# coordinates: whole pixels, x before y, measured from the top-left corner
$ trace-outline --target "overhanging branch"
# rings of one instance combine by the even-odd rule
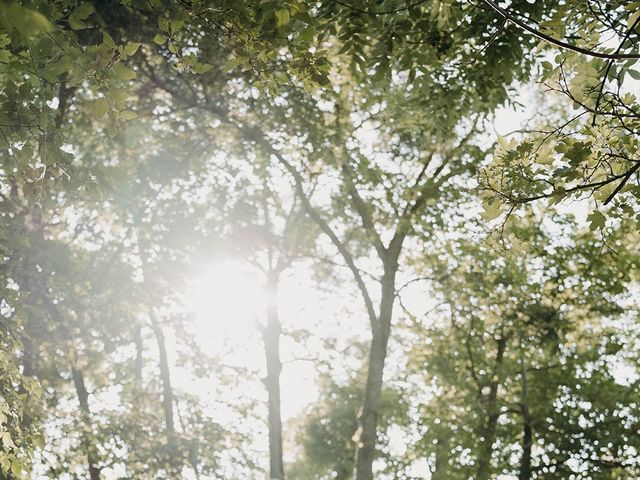
[[[640,54],[624,53],[604,53],[573,45],[555,38],[540,31],[530,26],[510,13],[505,9],[501,7],[493,0],[483,0],[485,3],[502,16],[521,28],[538,38],[561,48],[569,50],[592,57],[613,60],[617,60],[640,59]]]

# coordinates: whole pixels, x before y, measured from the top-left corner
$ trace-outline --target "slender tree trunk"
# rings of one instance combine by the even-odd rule
[[[34,345],[33,341],[30,336],[24,334],[21,338],[23,346],[23,355],[22,360],[23,370],[22,375],[31,377],[35,376],[35,358]]]
[[[94,442],[91,437],[92,426],[91,414],[89,402],[89,393],[87,389],[82,370],[72,363],[71,374],[79,403],[80,411],[80,416],[84,428],[81,435],[81,442],[83,450],[86,452],[89,475],[89,480],[100,480],[101,476],[100,473],[101,469],[97,465],[97,451]],[[58,327],[69,336],[71,336],[67,329],[62,315],[55,304],[45,296],[43,296],[44,304],[48,310],[52,319],[56,322]],[[73,355],[74,363],[76,355]]]
[[[267,325],[263,332],[263,338],[265,347],[267,371],[267,376],[265,380],[268,396],[268,415],[269,437],[270,467],[270,480],[284,480],[282,428],[280,388],[280,377],[282,366],[279,347],[281,328],[278,315],[277,304],[278,274],[272,271],[268,274],[267,287],[268,298],[267,315]]]
[[[493,449],[493,445],[496,435],[497,422],[499,418],[499,413],[497,412],[495,399],[490,398],[487,407],[490,412],[486,425],[482,431],[482,440],[479,453],[478,470],[477,468],[476,480],[487,480],[490,478],[491,468],[491,460]]]
[[[135,331],[135,338],[136,354],[134,366],[134,379],[136,388],[140,388],[142,380],[143,358],[143,349],[142,328],[138,327]]]
[[[532,475],[531,460],[532,455],[533,433],[530,420],[528,408],[526,404],[522,404],[523,422],[524,424],[522,446],[523,451],[520,463],[520,467],[518,479],[521,480],[530,480]]]
[[[194,449],[190,451],[187,458],[191,467],[193,471],[194,476],[196,480],[201,480],[201,475],[198,469],[199,461],[198,451]],[[182,431],[187,431],[188,427],[181,414],[180,406],[177,398],[174,398],[175,408],[177,415],[179,424]]]
[[[90,431],[92,427],[90,415],[89,399],[89,394],[87,390],[82,371],[76,367],[72,367],[72,375],[75,388],[79,402],[81,415],[85,429],[82,436],[83,449],[86,451],[89,473],[90,480],[100,480],[100,469],[96,464],[96,456],[95,447],[90,438]]]
[[[522,386],[521,401],[521,407],[523,423],[522,456],[521,455],[518,480],[530,480],[532,475],[531,460],[532,455],[533,433],[530,414],[528,406],[528,382],[524,354],[522,351],[520,360],[521,370],[521,382]],[[521,348],[523,347],[521,340]]]
[[[171,381],[170,370],[164,334],[162,327],[154,317],[151,321],[159,352],[159,365],[163,392],[162,397],[162,404],[165,420],[165,433],[168,447],[165,457],[166,465],[170,472],[173,478],[179,476],[182,463],[181,453],[176,450],[176,442],[174,412],[173,408],[174,402],[174,396]]]
[[[449,469],[450,447],[450,438],[444,435],[442,435],[437,438],[437,444],[435,450],[435,467],[430,480],[449,480]]]
[[[162,328],[155,319],[152,319],[152,325],[159,352],[159,365],[163,390],[163,397],[162,402],[165,419],[165,429],[170,443],[172,443],[175,430],[173,411],[173,393],[171,383],[169,366],[164,335]]]
[[[487,422],[481,432],[483,438],[480,446],[477,472],[475,480],[489,480],[491,472],[491,459],[493,451],[493,444],[495,440],[497,426],[500,415],[497,399],[498,391],[500,380],[499,376],[507,339],[503,334],[497,342],[497,349],[494,374],[490,384],[490,390],[486,400],[486,410],[488,414]]]
[[[372,464],[375,458],[375,452],[377,436],[377,426],[380,415],[380,409],[385,361],[387,354],[387,348],[391,325],[393,306],[395,299],[395,277],[397,269],[397,261],[392,261],[390,266],[385,261],[385,273],[383,277],[379,316],[374,325],[369,353],[367,376],[363,402],[359,420],[359,433],[356,446],[356,470],[355,479],[360,480],[373,480]]]

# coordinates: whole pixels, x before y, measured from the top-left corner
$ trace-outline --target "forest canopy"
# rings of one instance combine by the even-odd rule
[[[94,0],[0,1],[0,479],[115,479],[428,480],[640,479],[640,101],[640,2],[621,0]]]

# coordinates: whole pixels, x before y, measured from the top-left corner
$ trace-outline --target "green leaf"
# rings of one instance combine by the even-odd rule
[[[288,24],[290,20],[290,13],[288,9],[284,8],[280,9],[278,9],[275,13],[275,14],[277,21],[277,25],[278,27],[282,27]]]
[[[305,42],[311,42],[313,39],[315,35],[315,29],[311,27],[307,27],[301,31],[300,32],[298,36],[299,40]]]
[[[91,15],[95,10],[94,6],[90,3],[84,3],[75,9],[73,13],[69,17],[68,22],[70,26],[73,30],[80,30],[84,29],[88,27],[83,21]]]
[[[93,103],[92,108],[96,117],[96,118],[100,119],[109,109],[109,105],[107,99],[103,97],[96,99]]]
[[[11,466],[11,471],[13,475],[19,478],[21,478],[22,474],[22,464],[17,460],[13,460]]]
[[[481,217],[485,220],[490,221],[498,217],[501,213],[502,207],[502,203],[497,199],[493,199],[488,201],[483,202],[483,207],[484,211],[481,213]]]
[[[640,72],[636,70],[628,69],[627,72],[632,78],[636,80],[640,80]]]
[[[587,216],[587,220],[590,224],[590,230],[603,229],[606,223],[606,217],[602,213],[595,209],[592,213]]]
[[[213,65],[206,63],[201,63],[197,62],[192,68],[192,72],[198,74],[205,73],[213,68]]]
[[[117,77],[123,80],[132,80],[136,78],[136,72],[120,63],[116,63],[113,67],[114,72]]]
[[[173,43],[170,43],[168,46],[168,50],[172,53],[176,54],[176,55],[178,54],[178,50],[177,46]]]
[[[79,20],[75,20],[71,16],[68,21],[70,27],[74,30],[80,30],[85,29],[89,26],[83,22]]]
[[[120,88],[116,88],[118,89],[115,89],[110,92],[110,96],[115,102],[119,104],[123,104],[129,97],[129,91],[125,89]]]
[[[237,67],[247,62],[247,59],[242,57],[236,57],[236,58],[229,61],[224,65],[223,69],[228,72],[233,70]]]
[[[70,15],[80,20],[83,20],[89,17],[95,10],[94,5],[88,2],[85,2],[74,10],[74,12]]]
[[[160,34],[156,34],[154,38],[153,39],[154,42],[159,45],[163,45],[167,40],[167,37],[164,35]]]
[[[640,17],[640,9],[638,9],[638,10],[631,14],[628,19],[627,26],[627,30],[631,30],[635,23]]]
[[[111,36],[105,31],[103,31],[103,43],[107,46],[111,48],[115,48],[116,45],[115,42]]]
[[[135,112],[131,111],[124,111],[120,112],[120,118],[122,118],[124,120],[131,120],[137,118],[137,114]]]
[[[26,8],[16,4],[12,4],[1,8],[6,8],[6,15],[10,20],[10,24],[12,25],[25,36],[33,36],[52,31],[56,28],[47,18],[37,11]]]
[[[36,436],[34,440],[34,444],[41,450],[45,448],[45,438],[42,436]]]
[[[1,437],[2,441],[4,447],[12,449],[16,447],[13,441],[9,432],[4,432]]]
[[[141,44],[142,43],[134,42],[130,42],[129,44],[125,46],[123,50],[126,55],[130,56],[134,55],[137,51]]]

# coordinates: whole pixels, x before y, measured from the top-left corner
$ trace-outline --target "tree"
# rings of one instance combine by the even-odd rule
[[[640,76],[634,68],[640,56],[638,49],[639,21],[637,4],[632,2],[568,2],[557,9],[549,19],[532,28],[520,15],[501,8],[496,2],[486,1],[492,8],[506,19],[542,39],[541,46],[547,54],[539,66],[539,81],[557,105],[563,102],[562,108],[554,108],[511,139],[502,142],[484,173],[482,183],[488,195],[488,209],[493,217],[535,200],[547,199],[552,204],[571,199],[593,198],[595,202],[589,220],[593,230],[605,228],[607,217],[637,221],[637,188],[639,163],[636,154],[638,138],[638,106],[632,83]]]
[[[531,213],[504,233],[514,241],[512,250],[475,244],[463,238],[453,240],[444,253],[450,260],[440,273],[443,279],[442,301],[431,325],[424,329],[424,320],[416,325],[417,345],[412,355],[416,371],[427,371],[426,383],[434,388],[434,397],[423,409],[436,413],[425,418],[427,429],[418,450],[431,459],[432,475],[437,478],[487,478],[502,474],[524,479],[543,478],[548,474],[589,478],[596,473],[603,478],[633,478],[638,472],[629,428],[635,429],[633,392],[637,385],[618,382],[607,365],[620,350],[633,349],[634,339],[625,345],[612,340],[624,331],[615,325],[626,321],[625,284],[634,278],[621,273],[621,266],[638,263],[636,254],[600,253],[600,243],[591,232],[577,231],[574,221],[546,213],[551,222],[542,225]],[[608,423],[612,410],[628,412],[628,424]],[[629,239],[619,231],[618,243]],[[425,347],[424,338],[432,339]]]
[[[298,440],[302,446],[303,452],[299,459],[291,468],[291,478],[296,479],[333,478],[337,480],[348,480],[352,478],[355,449],[353,438],[358,428],[358,412],[362,403],[362,380],[356,377],[343,385],[330,378],[320,378],[321,396],[317,403],[311,406],[302,418],[296,419],[298,426]],[[406,422],[407,405],[399,392],[388,388],[383,391],[381,405],[383,413],[380,431],[384,432],[393,422]],[[382,454],[385,460],[390,460],[392,455]],[[364,376],[364,370],[359,376]]]
[[[429,457],[435,478],[489,478],[499,471],[526,479],[558,474],[587,477],[584,467],[606,478],[636,475],[634,383],[623,384],[611,373],[613,361],[635,366],[633,330],[610,325],[614,318],[634,325],[632,300],[621,298],[635,283],[637,233],[625,219],[635,214],[635,99],[625,91],[624,77],[636,60],[637,4],[512,1],[508,9],[493,1],[271,2],[53,2],[40,0],[0,5],[0,134],[1,264],[0,387],[0,475],[9,477],[168,478],[183,476],[252,476],[264,470],[266,456],[248,432],[267,417],[271,478],[284,478],[280,380],[279,286],[283,274],[310,251],[323,267],[350,274],[353,281],[339,285],[361,301],[371,334],[361,376],[354,373],[346,384],[327,378],[318,409],[301,433],[304,450],[290,472],[294,476],[351,475],[353,456],[357,480],[372,480],[376,474],[410,479],[414,456]],[[224,402],[221,394],[253,383],[199,343],[183,294],[199,263],[211,252],[239,258],[260,272],[269,296],[262,337],[266,355],[267,408],[261,414],[258,389],[226,406],[243,425],[226,427],[210,411]],[[399,291],[424,276],[431,279],[431,296],[445,302],[450,320],[412,332],[424,345],[407,354],[438,396],[419,417],[414,401],[423,391],[390,390],[389,352],[402,357],[405,345],[393,338],[403,320],[397,311]],[[485,190],[485,223],[505,211],[496,197],[514,206],[547,196],[555,201],[595,189],[620,222],[610,222],[598,209],[589,218],[592,228],[608,234],[606,246],[550,212],[537,227],[530,212],[508,211],[523,224],[504,224],[499,241],[512,251],[479,247],[470,239],[483,229],[469,226],[479,203],[470,193],[479,185]],[[503,139],[489,164],[487,122],[496,106],[513,104],[514,84],[541,76],[586,114],[571,120],[562,104],[553,108],[560,127],[550,137],[532,131],[518,143]],[[390,423],[424,435],[424,442],[406,455],[389,451]],[[217,391],[209,398],[179,388],[178,376],[207,378]],[[561,47],[561,55],[537,71],[538,59]],[[617,43],[613,50],[600,43],[608,32]]]

